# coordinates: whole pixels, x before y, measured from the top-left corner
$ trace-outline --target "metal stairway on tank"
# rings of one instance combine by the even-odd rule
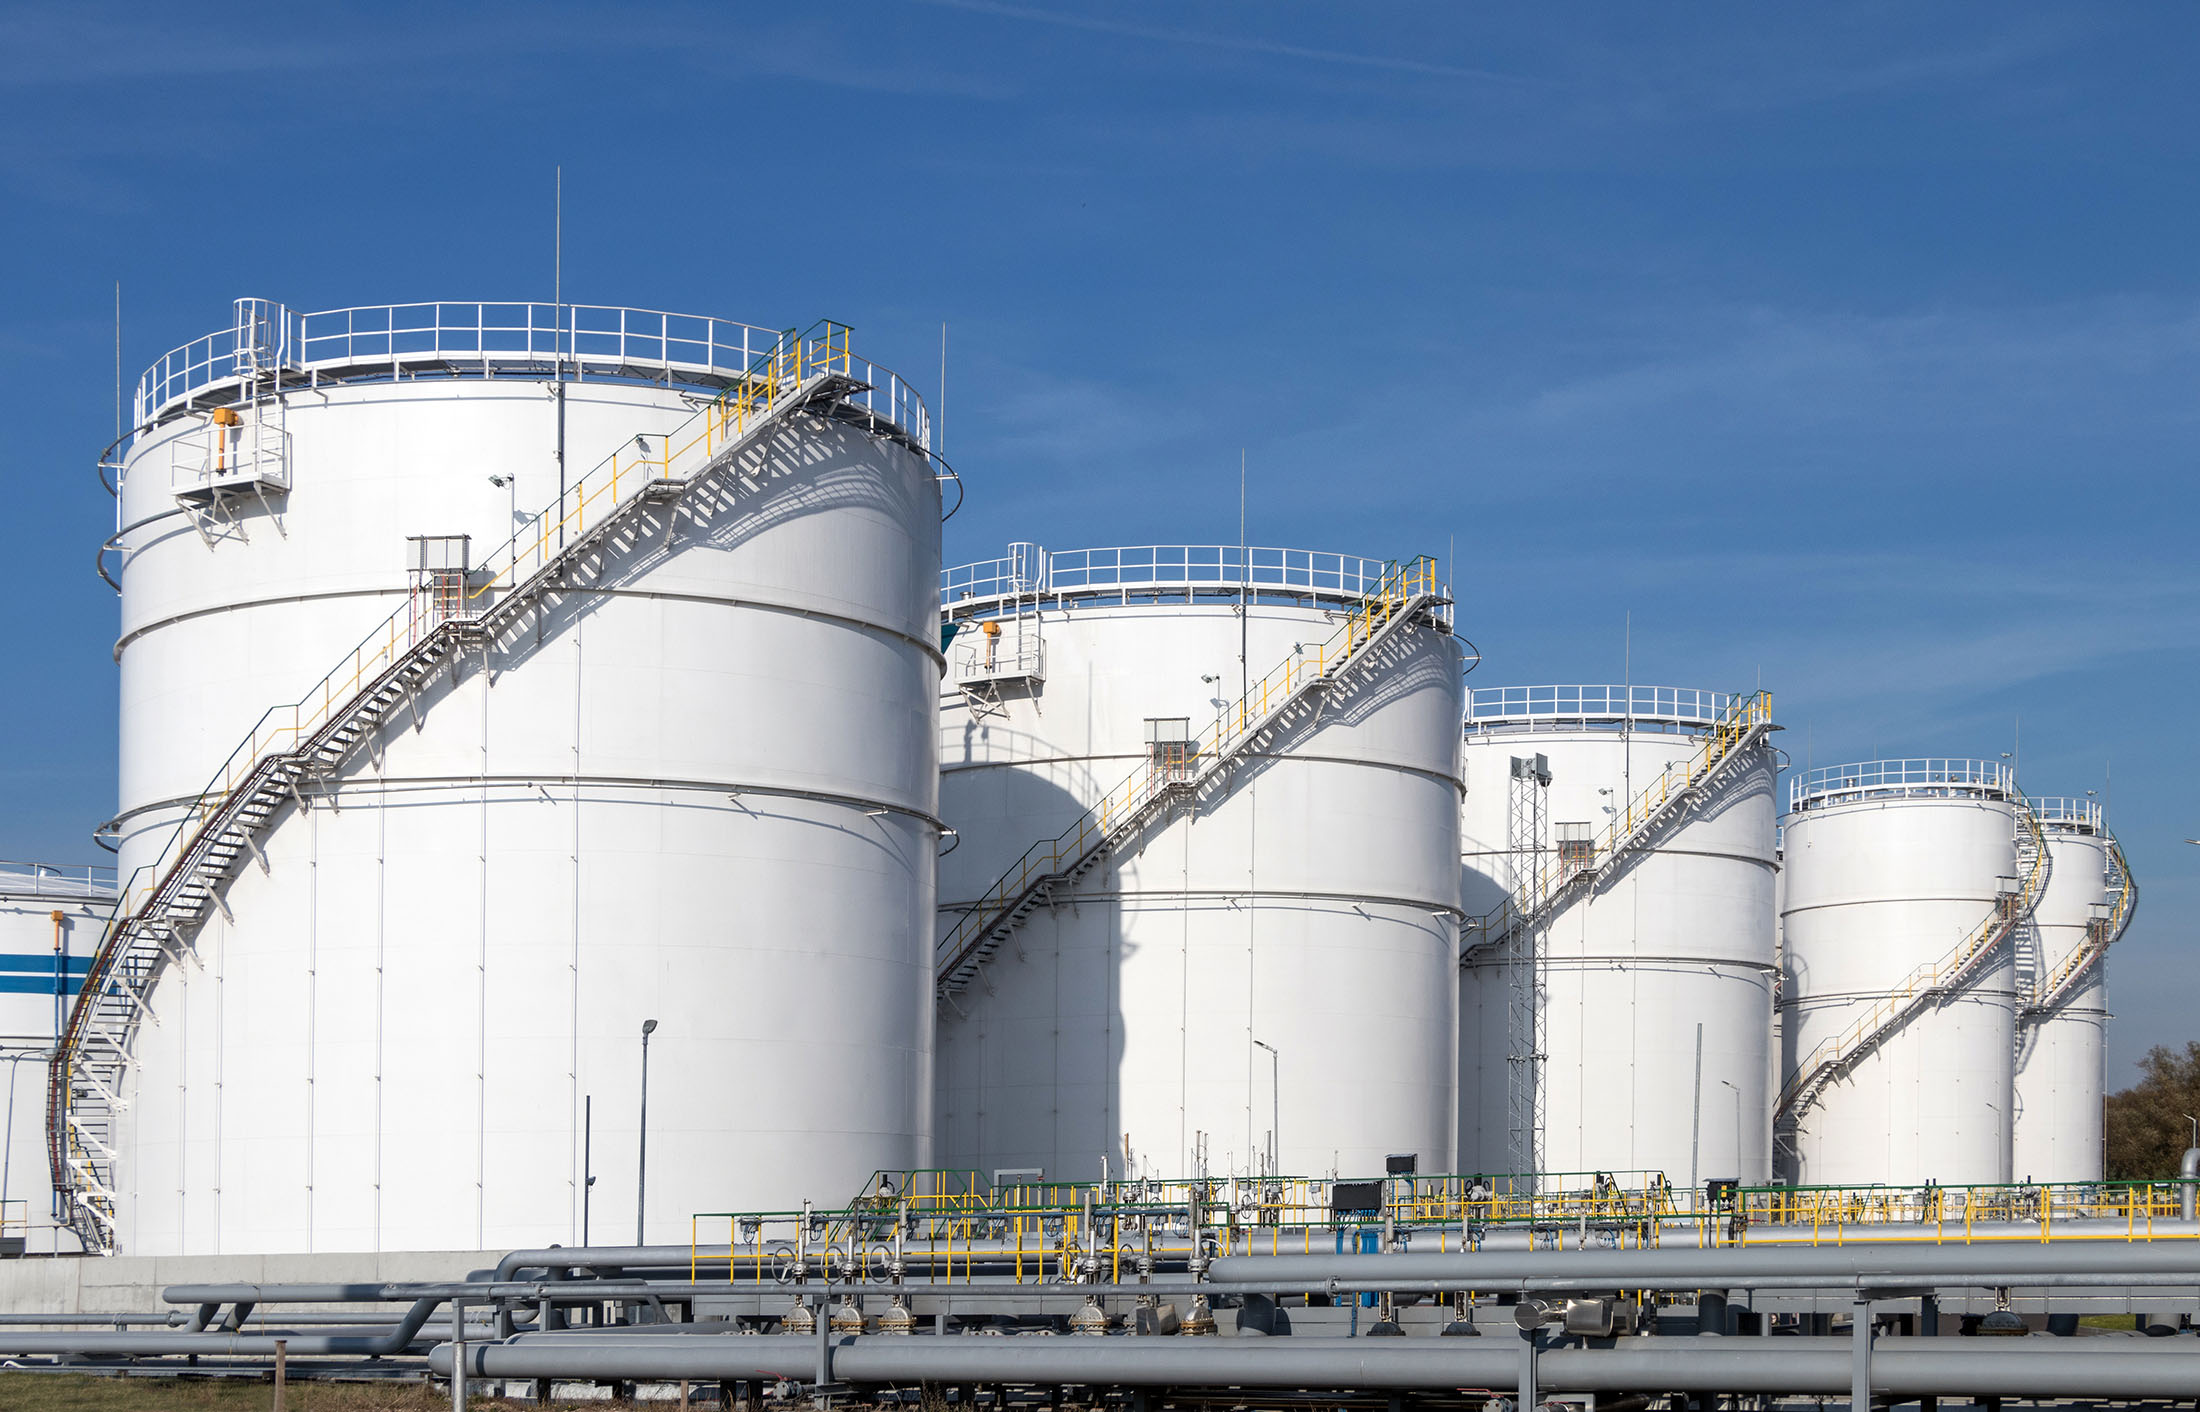
[[[1843,1031],[1820,1042],[1803,1061],[1781,1091],[1775,1111],[1776,1139],[1792,1149],[1801,1118],[1828,1085],[1923,1009],[1955,991],[1984,965],[2001,943],[2029,920],[2046,886],[2052,863],[2042,827],[2027,800],[2017,791],[2015,825],[2018,884],[2015,890],[1997,899],[1992,911],[1941,960],[1920,967]]]
[[[1539,849],[1504,902],[1466,927],[1472,935],[1462,947],[1462,955],[1502,943],[1519,930],[1546,919],[1577,888],[1589,887],[1615,863],[1637,853],[1706,796],[1710,787],[1778,729],[1771,720],[1771,693],[1761,691],[1734,696],[1681,770],[1668,769],[1630,801],[1624,814],[1617,816],[1585,854],[1560,856]]]
[[[341,767],[401,703],[411,701],[469,646],[494,642],[543,599],[570,590],[577,567],[638,526],[643,506],[674,507],[697,485],[732,467],[737,488],[754,492],[772,477],[735,467],[793,414],[871,388],[855,375],[845,326],[823,322],[804,333],[787,332],[733,384],[650,450],[637,436],[566,490],[559,500],[462,581],[425,596],[417,591],[299,701],[269,710],[195,798],[156,861],[137,870],[122,890],[57,1044],[49,1070],[48,1143],[54,1190],[67,1200],[68,1221],[90,1252],[113,1249],[119,1198],[114,1182],[119,1117],[137,1030],[152,1014],[148,999],[165,963],[181,964],[210,907],[229,915],[220,889],[246,856],[267,867],[257,839],[287,802],[307,806],[303,786]]]
[[[2086,939],[2061,965],[2038,981],[2020,1008],[2019,1020],[2020,1036],[2062,1003],[2128,928],[2136,908],[2138,889],[2118,840],[2110,833],[2106,841],[2108,913],[2088,921]]]
[[[958,920],[936,947],[935,991],[951,1003],[1027,916],[1084,876],[1178,798],[1197,796],[1248,750],[1259,746],[1371,659],[1406,626],[1449,604],[1431,558],[1421,557],[1392,570],[1378,588],[1355,608],[1335,635],[1316,649],[1296,651],[1228,708],[1179,761],[1150,759],[1058,836],[1034,843]]]

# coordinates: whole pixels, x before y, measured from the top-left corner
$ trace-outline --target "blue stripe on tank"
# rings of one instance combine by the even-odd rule
[[[17,974],[0,974],[0,994],[29,994],[52,995],[54,990],[53,979],[50,975],[42,978]],[[74,995],[82,988],[83,982],[81,978],[71,977],[67,984],[67,994]]]
[[[0,953],[0,973],[19,972],[42,973],[50,978],[54,970],[54,959],[51,952],[43,953]],[[67,968],[70,974],[81,975],[87,973],[92,959],[88,956],[72,956],[67,959]]]

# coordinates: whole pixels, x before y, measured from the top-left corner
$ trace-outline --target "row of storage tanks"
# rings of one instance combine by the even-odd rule
[[[1407,1152],[1426,1170],[1517,1171],[1520,1075],[1530,1079],[1538,1167],[1768,1179],[1781,1066],[1974,925],[2013,871],[2021,797],[2000,765],[1817,771],[1795,783],[1782,866],[1773,749],[1754,746],[1673,826],[1541,921],[1525,1022],[1517,946],[1487,944],[1483,924],[1532,856],[1564,850],[1700,747],[1728,699],[1645,687],[1468,691],[1447,602],[1434,602],[1213,772],[1190,745],[1280,663],[1331,653],[1396,566],[1332,553],[1175,547],[1045,553],[940,570],[941,475],[914,397],[889,421],[822,410],[789,421],[729,475],[680,486],[549,596],[526,632],[480,645],[271,817],[189,944],[163,954],[116,1113],[117,1246],[142,1254],[496,1248],[607,1238],[712,1239],[696,1214],[846,1200],[877,1170],[1369,1173]],[[140,881],[211,772],[270,706],[296,700],[368,631],[421,596],[419,536],[490,546],[543,528],[520,511],[621,445],[670,432],[743,370],[768,331],[630,310],[431,304],[304,315],[241,300],[236,328],[177,350],[141,383],[111,549],[122,597],[119,876]],[[2098,1177],[2101,969],[2051,1016],[2020,1028],[2013,966],[2000,958],[1830,1085],[1800,1124],[1790,1176],[1812,1182]],[[102,883],[24,872],[0,894],[12,1103],[1,1195],[38,1236],[49,1204],[43,1064],[99,931]],[[1157,761],[1204,781],[1019,920],[966,983],[935,988],[935,947],[1030,849]],[[2056,867],[2038,912],[2041,949],[2079,945],[2105,890],[2098,811],[2045,810]],[[635,1154],[646,1073],[647,1217]]]

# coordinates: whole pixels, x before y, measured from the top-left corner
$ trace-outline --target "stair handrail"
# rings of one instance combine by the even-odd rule
[[[2086,940],[2071,952],[2048,980],[2034,990],[2037,998],[2025,1006],[2027,1013],[2035,1014],[2051,1010],[2072,990],[2090,968],[2124,935],[2135,912],[2139,891],[2119,842],[2112,833],[2106,835],[2107,852],[2112,874],[2108,915],[2088,921]]]
[[[414,591],[297,701],[269,707],[194,796],[153,862],[139,866],[121,888],[56,1044],[49,1083],[49,1144],[57,1187],[65,1177],[63,1124],[76,1055],[129,936],[240,789],[357,703],[363,690],[421,645],[520,596],[557,565],[567,545],[627,506],[648,486],[675,480],[674,466],[702,468],[764,417],[826,378],[853,390],[869,390],[881,370],[851,354],[849,326],[822,319],[805,331],[787,330],[732,383],[671,431],[657,436],[658,450],[652,455],[646,433],[623,443],[567,487],[556,501],[472,570],[459,612],[423,617]]]
[[[936,946],[935,976],[944,982],[1034,886],[1064,871],[1100,844],[1119,822],[1131,816],[1164,789],[1188,782],[1187,769],[1201,772],[1282,709],[1310,682],[1321,680],[1347,663],[1390,621],[1427,603],[1443,601],[1446,590],[1437,578],[1435,559],[1426,555],[1392,566],[1379,585],[1354,608],[1331,637],[1310,650],[1302,644],[1233,703],[1227,704],[1190,748],[1188,765],[1159,764],[1150,756],[1059,835],[1033,843],[958,919]]]
[[[1774,1111],[1777,1117],[1792,1124],[1813,1103],[1825,1084],[1903,1022],[1927,999],[1956,985],[2035,909],[2052,865],[2042,827],[2021,791],[2011,784],[2018,824],[2032,836],[2033,858],[2015,892],[1998,897],[1986,918],[1969,930],[1949,953],[1914,970],[1900,985],[1874,1003],[1846,1029],[1819,1042],[1783,1087]]]
[[[1664,818],[1669,806],[1688,795],[1731,758],[1747,740],[1772,729],[1771,692],[1760,689],[1746,694],[1734,693],[1684,763],[1670,764],[1616,814],[1592,843],[1587,860],[1563,857],[1537,847],[1522,881],[1499,904],[1465,929],[1479,936],[1466,950],[1477,950],[1500,941],[1547,910],[1573,881],[1594,874],[1633,846]]]

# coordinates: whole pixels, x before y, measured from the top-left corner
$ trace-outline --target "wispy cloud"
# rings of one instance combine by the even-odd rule
[[[1363,69],[1528,86],[1535,81],[1516,74],[1402,56],[1375,54],[1277,41],[1253,35],[1195,31],[992,0],[922,0],[927,4],[1017,20],[1163,43]]]

